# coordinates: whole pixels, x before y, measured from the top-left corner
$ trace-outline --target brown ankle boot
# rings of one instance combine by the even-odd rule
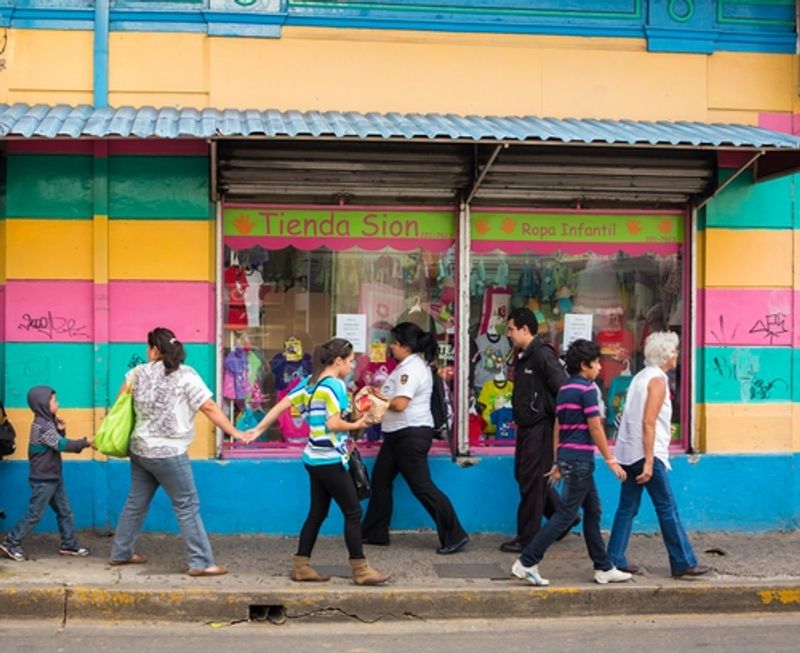
[[[310,566],[310,558],[307,556],[293,555],[293,565],[290,577],[292,580],[300,582],[324,582],[330,580],[330,576],[318,572]]]
[[[382,573],[375,570],[370,566],[366,559],[350,559],[349,563],[352,569],[352,574],[353,582],[357,585],[375,585],[383,583],[389,580],[391,576],[390,574]]]

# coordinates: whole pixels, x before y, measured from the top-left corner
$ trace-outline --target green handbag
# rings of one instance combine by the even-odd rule
[[[128,456],[130,439],[135,423],[135,417],[131,387],[127,392],[122,392],[103,420],[99,429],[94,437],[93,444],[98,451],[108,456],[124,458]]]

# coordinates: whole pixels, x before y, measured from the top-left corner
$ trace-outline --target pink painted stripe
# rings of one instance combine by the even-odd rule
[[[588,425],[584,424],[560,424],[559,426],[560,430],[564,431],[571,430],[588,430]]]
[[[40,141],[34,140],[13,140],[7,141],[7,152],[10,154],[78,154],[91,155],[93,152],[93,147],[94,141],[88,140],[69,140],[49,139]]]
[[[561,404],[556,406],[556,411],[559,411],[563,409],[571,409],[578,410],[582,409],[580,404],[570,403],[564,403],[566,404]]]
[[[789,112],[761,112],[759,115],[759,127],[775,131],[791,134],[796,134],[797,120],[797,116]]]
[[[4,319],[0,319],[0,343],[5,342],[5,317],[6,313],[5,306],[5,285],[0,283],[0,317]]]
[[[799,339],[794,332],[796,297],[791,289],[733,289],[707,288],[697,294],[705,296],[699,305],[703,313],[702,326],[699,345],[704,346],[790,346]]]
[[[8,342],[60,342],[83,343],[92,342],[94,325],[92,300],[93,296],[93,283],[88,281],[42,280],[9,280],[6,284],[5,336]]]
[[[634,256],[646,255],[650,253],[658,255],[671,255],[680,251],[683,243],[584,243],[513,241],[473,240],[472,245],[473,251],[480,253],[490,253],[497,251],[509,254],[550,254],[558,252],[566,254],[585,254],[589,252],[600,255],[612,256],[620,252]]]
[[[179,156],[209,156],[209,144],[201,139],[180,139],[174,140],[152,139],[131,139],[127,140],[114,140],[109,142],[109,155],[156,155]]]
[[[568,443],[559,443],[558,448],[570,449],[590,451],[595,451],[595,445],[587,445],[572,443],[566,442]]]
[[[800,325],[800,291],[795,291],[793,294],[793,325]],[[800,329],[795,327],[793,337],[793,348],[800,348]]]
[[[292,246],[303,251],[310,251],[323,247],[336,251],[344,251],[356,248],[371,251],[376,251],[388,247],[404,251],[413,251],[420,247],[422,241],[411,239],[372,238],[314,238],[294,237],[290,238],[263,236],[226,236],[225,244],[238,249],[253,247],[257,245],[270,250],[278,250]],[[442,253],[451,247],[455,242],[450,239],[431,239],[423,241],[425,249],[437,253]]]
[[[213,343],[215,339],[215,290],[213,284],[206,282],[165,282],[111,281],[108,286],[109,324],[109,342],[138,342],[144,339],[149,331],[158,325],[171,328],[182,342]]]
[[[109,289],[108,284],[93,284],[93,293],[95,317],[94,323],[95,331],[95,342],[100,343],[107,343],[109,340]]]
[[[585,392],[593,389],[594,386],[590,385],[586,386],[580,384],[574,383],[568,383],[561,386],[559,390],[574,389],[581,390],[579,391]]]

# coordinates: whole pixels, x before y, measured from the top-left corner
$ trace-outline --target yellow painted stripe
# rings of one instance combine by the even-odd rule
[[[697,412],[698,430],[701,435],[700,446],[701,450],[707,453],[762,453],[800,451],[796,426],[797,422],[796,417],[800,414],[797,404],[787,403],[739,404],[706,404]]]
[[[793,106],[794,98],[793,86],[785,86],[795,75],[795,58],[791,55],[781,55],[754,53],[717,52],[707,57],[708,67],[708,108],[736,110],[791,111]]]
[[[705,259],[706,242],[705,231],[696,231],[696,250],[695,267],[694,267],[696,283],[698,288],[701,288],[705,286],[705,273],[706,257]]]
[[[115,279],[213,281],[214,277],[211,262],[213,258],[213,230],[208,221],[176,221],[112,220],[109,224],[109,278]]]
[[[94,270],[94,282],[100,284],[107,284],[109,279],[109,220],[107,215],[95,215],[93,219],[93,232],[94,244],[93,248]]]
[[[92,220],[25,219],[6,220],[6,275],[8,279],[92,279],[93,275],[92,239],[93,235]]]
[[[89,436],[93,433],[94,425],[94,409],[60,409],[58,415],[67,422],[67,436],[71,439],[78,439]],[[32,412],[27,409],[12,409],[7,409],[8,417],[15,429],[17,435],[16,440],[16,452],[10,459],[27,459],[27,453],[31,423],[33,418]],[[94,451],[91,447],[78,454],[64,454],[64,459],[69,460],[79,459],[86,460],[92,460]]]
[[[739,230],[719,229],[706,229],[705,234],[705,287],[791,287],[793,282],[793,241],[792,234],[786,230],[743,229]]]
[[[205,459],[214,458],[216,454],[216,435],[214,426],[203,414],[198,414],[195,423],[196,438],[189,447],[188,454],[191,459]]]
[[[5,283],[7,274],[7,261],[6,238],[6,220],[0,218],[0,284]]]
[[[11,92],[42,91],[50,90],[57,94],[67,91],[88,91],[90,99],[93,81],[92,61],[93,45],[93,31],[66,30],[12,29],[9,39],[11,62],[4,74],[9,77],[8,85]],[[64,97],[60,102],[69,103],[70,99]]]

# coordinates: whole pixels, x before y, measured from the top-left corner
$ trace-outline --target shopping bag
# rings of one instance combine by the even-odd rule
[[[389,399],[378,390],[370,386],[365,386],[356,393],[353,404],[354,408],[353,412],[356,419],[359,419],[362,415],[366,415],[366,423],[371,425],[380,423],[388,410]]]
[[[364,500],[370,498],[371,494],[371,484],[367,469],[364,463],[358,448],[354,447],[349,456],[349,462],[348,466],[351,477],[355,486],[357,496],[359,500]]]
[[[93,442],[94,447],[102,453],[108,456],[124,458],[128,456],[130,439],[135,423],[135,417],[131,387],[127,392],[121,393],[107,414],[95,436]]]

